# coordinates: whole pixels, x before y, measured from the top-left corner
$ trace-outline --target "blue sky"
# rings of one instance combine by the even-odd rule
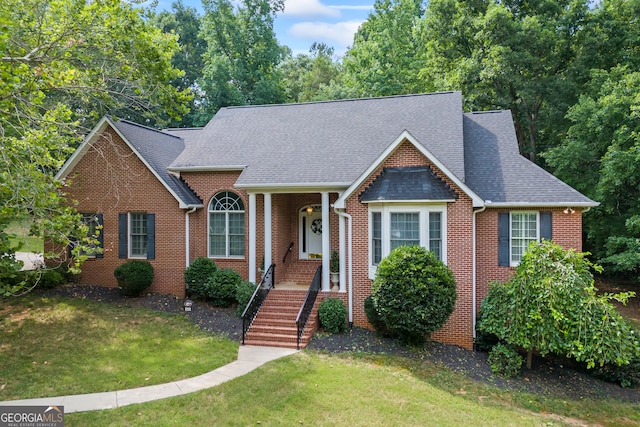
[[[337,55],[342,56],[353,41],[353,36],[360,25],[366,19],[373,8],[373,0],[285,0],[285,11],[277,16],[274,26],[279,43],[288,46],[295,53],[307,53],[313,41],[323,42],[334,48]],[[201,0],[183,0],[184,5],[195,8],[203,15]],[[170,10],[173,0],[158,0],[157,10]]]

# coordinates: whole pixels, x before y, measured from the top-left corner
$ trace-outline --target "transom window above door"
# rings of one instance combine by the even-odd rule
[[[232,192],[224,191],[215,195],[210,201],[208,210],[209,214],[208,241],[209,239],[209,257],[220,258],[237,258],[244,257],[245,244],[244,221],[244,204],[240,196]]]

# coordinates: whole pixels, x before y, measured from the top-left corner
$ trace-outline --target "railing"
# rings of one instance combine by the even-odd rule
[[[321,287],[322,269],[321,264],[317,269],[306,296],[303,304],[301,307],[296,319],[297,331],[297,349],[300,350],[300,343],[304,329],[308,321],[317,297],[319,291]]]
[[[242,339],[242,343],[244,346],[246,333],[253,322],[259,310],[266,298],[270,290],[274,288],[275,278],[275,264],[272,264],[264,275],[260,283],[256,288],[242,315],[243,324]]]
[[[292,252],[294,246],[294,242],[292,241],[289,246],[284,255],[283,258],[282,262],[285,263],[288,255]]]

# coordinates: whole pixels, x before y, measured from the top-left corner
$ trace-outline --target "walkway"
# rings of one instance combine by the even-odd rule
[[[95,410],[109,409],[182,395],[213,387],[235,378],[242,376],[270,361],[296,353],[298,350],[280,348],[240,345],[237,360],[231,363],[209,372],[196,377],[163,384],[119,391],[54,397],[8,401],[0,402],[0,406],[64,406],[64,413],[81,412]]]

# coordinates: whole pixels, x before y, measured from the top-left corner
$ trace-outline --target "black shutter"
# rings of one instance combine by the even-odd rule
[[[498,215],[498,266],[510,266],[510,255],[509,251],[510,245],[510,213],[506,212],[499,212]]]
[[[147,255],[147,259],[155,259],[155,214],[147,214]]]
[[[126,259],[128,256],[128,240],[127,213],[120,213],[118,220],[118,255],[120,259]]]
[[[552,212],[540,212],[539,217],[540,215],[540,235],[541,239],[550,240],[552,239]]]
[[[97,237],[97,239],[99,242],[99,247],[102,251],[95,253],[95,258],[104,258],[104,228],[103,214],[96,214],[97,225],[99,226],[99,233]]]

